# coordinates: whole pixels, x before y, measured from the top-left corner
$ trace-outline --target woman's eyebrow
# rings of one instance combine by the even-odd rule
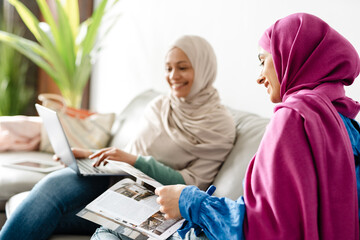
[[[178,60],[177,64],[183,63],[187,63],[187,61],[183,60],[179,61]]]
[[[261,60],[261,57],[265,55],[260,53],[258,55],[258,59]]]
[[[181,60],[175,63],[176,64],[187,63],[189,62],[185,60]],[[164,64],[169,65],[171,64],[171,62],[167,62]]]

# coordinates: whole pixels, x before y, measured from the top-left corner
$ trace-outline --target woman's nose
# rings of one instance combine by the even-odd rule
[[[262,75],[261,75],[256,79],[258,80],[256,80],[258,84],[263,84],[265,80],[265,77]]]
[[[174,70],[170,73],[170,79],[177,79],[179,76],[178,71]]]

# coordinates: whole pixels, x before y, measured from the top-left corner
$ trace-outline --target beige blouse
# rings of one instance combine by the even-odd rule
[[[172,140],[165,130],[159,115],[157,114],[155,110],[160,108],[166,98],[165,96],[160,96],[150,103],[142,120],[141,126],[133,141],[129,143],[126,149],[129,153],[136,155],[151,156],[158,161],[174,169],[179,171],[187,185],[194,185],[204,190],[212,183],[219,169],[225,158],[215,160],[213,159],[200,158],[189,152],[184,149]],[[230,126],[234,126],[234,133],[235,131],[235,127],[231,116],[229,112],[224,112],[228,114],[228,120],[221,123],[222,124],[227,124]],[[219,145],[219,149],[214,148],[213,151],[219,151],[224,152],[225,157],[230,150],[224,151]],[[214,130],[216,130],[216,126],[214,124]]]

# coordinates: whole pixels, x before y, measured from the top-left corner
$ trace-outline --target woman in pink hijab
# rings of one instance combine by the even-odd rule
[[[158,201],[169,218],[184,217],[198,234],[201,228],[209,239],[245,239],[249,240],[270,239],[322,239],[326,240],[337,239],[359,239],[359,224],[357,192],[353,149],[344,119],[354,119],[360,110],[360,104],[345,96],[344,85],[351,85],[360,72],[360,63],[359,56],[353,46],[342,36],[322,20],[310,14],[296,13],[279,20],[265,31],[259,42],[260,46],[259,58],[263,68],[257,82],[265,86],[272,102],[278,103],[257,152],[249,164],[245,179],[244,197],[234,201],[224,198],[212,197],[194,187],[186,187],[181,185],[158,188],[156,192],[159,196]],[[185,235],[191,239],[197,238],[192,233]],[[185,236],[184,232],[180,229],[180,235]]]

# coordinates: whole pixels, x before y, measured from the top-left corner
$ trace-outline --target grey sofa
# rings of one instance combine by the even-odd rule
[[[242,183],[248,163],[256,151],[264,132],[269,119],[260,117],[254,114],[229,108],[234,118],[236,125],[237,134],[235,144],[221,168],[213,183],[217,188],[214,195],[219,196],[224,196],[235,200],[243,194],[243,188]],[[8,217],[26,195],[29,190],[45,175],[41,173],[12,169],[0,166],[0,211],[4,212],[6,207],[6,214]],[[115,146],[119,148],[123,148],[132,136],[133,130],[137,128],[138,121],[143,112],[145,107],[149,101],[160,93],[150,90],[140,94],[131,101],[118,117],[113,129],[113,136],[110,142],[109,146]],[[50,154],[38,152],[4,152],[0,154],[0,164],[13,159],[24,158],[37,158],[52,161]],[[89,239],[89,236],[53,236],[50,240],[71,239]]]

